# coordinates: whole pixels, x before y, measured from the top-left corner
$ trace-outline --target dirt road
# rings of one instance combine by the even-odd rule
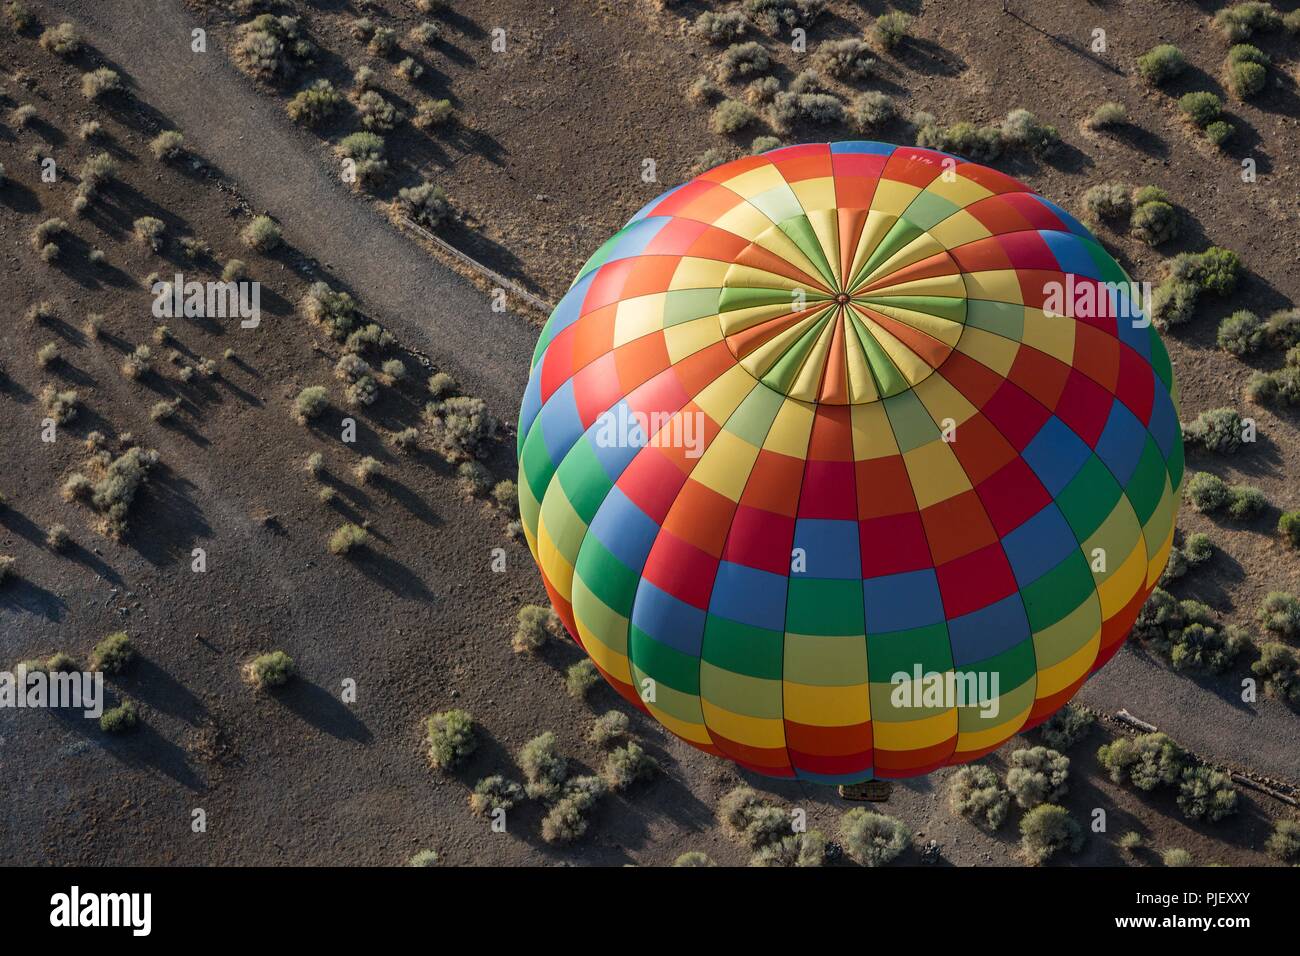
[[[452,371],[469,392],[485,399],[495,414],[510,422],[515,418],[537,330],[517,315],[492,313],[488,296],[422,251],[373,209],[367,200],[352,195],[335,180],[336,171],[324,163],[313,139],[290,123],[272,99],[259,95],[231,65],[214,34],[208,37],[207,53],[191,53],[191,31],[199,25],[178,0],[73,0],[56,4],[136,88],[139,95],[183,132],[189,145],[235,181],[247,199],[282,222],[288,242],[318,262],[361,297],[363,303],[405,342]]]

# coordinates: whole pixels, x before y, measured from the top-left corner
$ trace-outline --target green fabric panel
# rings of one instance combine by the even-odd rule
[[[1083,541],[1093,534],[1107,518],[1122,495],[1122,490],[1102,461],[1094,454],[1085,463],[1081,470],[1062,491],[1055,502],[1074,532],[1077,540]]]
[[[1032,631],[1036,632],[1045,629],[1065,617],[1096,591],[1096,582],[1088,564],[1081,553],[1077,551],[1072,553],[1054,569],[1021,590]]]
[[[659,683],[687,694],[699,695],[699,659],[684,654],[656,641],[634,625],[630,628],[629,655],[638,669]]]
[[[1153,438],[1148,436],[1137,467],[1125,490],[1126,495],[1131,503],[1140,523],[1145,525],[1157,508],[1168,478],[1166,465]]]
[[[946,624],[939,623],[932,625],[888,633],[869,635],[867,643],[872,684],[887,684],[897,672],[912,673],[913,666],[919,662],[924,672],[951,670],[953,666],[951,646]]]
[[[913,391],[909,390],[900,394],[884,399],[884,407],[897,440],[900,451],[905,453],[926,444],[940,437],[940,431],[927,409]]]
[[[782,675],[783,647],[784,637],[782,633],[738,622],[710,613],[706,619],[702,650],[702,659],[718,667],[737,673],[770,680],[780,680]]]
[[[559,467],[556,477],[566,496],[585,525],[589,525],[611,489],[613,484],[595,454],[588,437],[584,435],[572,448]]]
[[[861,580],[842,580],[816,579],[792,575],[789,580],[786,619],[787,633],[814,635],[864,635],[864,610]]]
[[[587,535],[580,550],[575,567],[575,577],[581,579],[595,596],[606,605],[625,617],[630,617],[640,579],[639,573],[628,568],[603,545],[595,535]]]

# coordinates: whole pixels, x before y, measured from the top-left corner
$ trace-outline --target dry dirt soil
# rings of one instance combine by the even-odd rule
[[[41,24],[18,35],[0,31],[5,113],[31,103],[37,122],[0,121],[0,239],[3,243],[0,408],[1,552],[18,558],[17,576],[0,588],[0,662],[66,651],[82,660],[105,633],[127,629],[143,659],[110,689],[142,704],[142,728],[117,738],[74,716],[0,709],[0,863],[396,864],[429,847],[451,864],[662,864],[696,848],[727,864],[748,859],[713,818],[719,796],[744,780],[799,808],[831,836],[845,805],[832,790],[752,779],[683,745],[633,713],[632,732],[666,769],[656,780],[602,801],[583,840],[559,849],[541,841],[537,805],[512,812],[508,833],[494,834],[466,805],[474,781],[495,771],[519,778],[512,754],[533,734],[553,729],[576,768],[599,768],[603,755],[583,738],[593,715],[623,705],[603,686],[581,704],[564,695],[563,671],[581,652],[558,640],[536,657],[514,655],[509,640],[518,606],[545,599],[527,552],[502,511],[460,489],[453,466],[428,449],[399,455],[384,437],[419,422],[424,378],[446,367],[505,423],[483,459],[498,479],[512,474],[509,385],[526,371],[457,338],[473,290],[412,241],[436,290],[414,311],[382,267],[413,268],[404,251],[360,267],[329,252],[339,215],[353,215],[358,249],[401,235],[339,182],[312,193],[273,185],[331,176],[330,142],[355,128],[355,116],[311,134],[287,123],[283,90],[260,88],[219,60],[205,66],[217,101],[277,145],[263,156],[256,138],[223,143],[224,120],[161,88],[152,31],[204,22],[216,57],[225,57],[242,17],[224,3],[162,0],[157,11],[127,3],[29,3]],[[544,297],[557,300],[581,262],[642,204],[683,178],[707,148],[744,149],[761,128],[730,141],[708,132],[708,112],[684,95],[717,55],[687,30],[697,13],[728,4],[471,1],[429,17],[396,0],[364,3],[294,3],[322,54],[299,81],[327,75],[345,87],[354,68],[368,62],[393,98],[450,97],[461,121],[432,135],[406,129],[389,136],[394,175],[377,202],[425,176],[445,186],[460,216],[445,238]],[[1065,145],[1049,163],[1013,158],[996,164],[1077,213],[1086,187],[1106,179],[1163,186],[1183,210],[1184,237],[1157,251],[1106,229],[1098,233],[1135,277],[1156,279],[1166,256],[1216,243],[1239,251],[1251,274],[1230,301],[1205,301],[1193,323],[1167,337],[1181,386],[1184,420],[1216,405],[1240,405],[1251,366],[1215,348],[1214,329],[1235,308],[1265,313],[1297,303],[1297,40],[1278,34],[1257,41],[1275,57],[1275,86],[1249,105],[1230,102],[1239,145],[1219,155],[1183,124],[1170,92],[1214,88],[1227,47],[1208,24],[1217,3],[1015,3],[939,1],[898,5],[918,14],[912,38],[859,87],[886,91],[901,109],[987,123],[1022,105],[1059,128]],[[1299,717],[1272,699],[1243,705],[1236,692],[1252,654],[1227,675],[1191,679],[1130,645],[1081,695],[1105,712],[1126,706],[1212,759],[1300,782]],[[1172,588],[1210,603],[1228,621],[1247,623],[1268,590],[1300,591],[1300,562],[1273,534],[1279,509],[1300,506],[1300,432],[1294,415],[1251,406],[1261,441],[1232,459],[1192,452],[1188,465],[1264,489],[1274,510],[1242,528],[1184,511],[1179,527],[1213,534],[1217,555]],[[1255,866],[1280,803],[1243,790],[1241,813],[1220,826],[1188,825],[1168,797],[1141,797],[1108,781],[1092,755],[1115,730],[1104,724],[1076,749],[1068,806],[1081,821],[1105,806],[1109,825],[1063,865],[1160,864],[1152,851],[1126,858],[1113,841],[1133,829],[1153,848],[1186,847],[1198,861]],[[340,348],[294,309],[312,280],[351,290],[366,315],[396,332],[409,375],[368,408],[348,409],[332,369]],[[234,256],[263,284],[263,326],[252,331],[221,321],[168,320],[175,341],[155,349],[153,374],[132,382],[118,371],[126,354],[151,338],[149,273],[211,278]],[[157,450],[162,463],[138,496],[120,542],[99,532],[93,512],[59,496],[96,430],[117,453],[129,440]],[[1015,821],[991,837],[947,812],[944,772],[896,785],[887,807],[954,865],[1016,865]],[[426,17],[444,25],[416,92],[351,35],[358,16],[405,31]],[[422,718],[452,705],[467,708],[482,725],[479,751],[454,775],[431,771],[422,748]],[[1177,42],[1195,67],[1168,92],[1151,92],[1133,74],[1134,57],[1158,42]],[[248,658],[277,647],[295,657],[302,676],[282,692],[256,693],[240,677]],[[82,217],[71,211],[81,162],[103,150],[118,161],[119,177]],[[809,32],[810,42],[860,34],[885,4],[835,2]],[[77,390],[82,408],[52,444],[40,441],[44,386]],[[39,30],[66,18],[83,25],[89,49],[68,63],[37,46]],[[121,72],[132,91],[96,106],[80,95],[81,72],[104,62]],[[251,215],[267,211],[283,222],[286,248],[259,256],[238,240]],[[343,520],[370,521],[371,547],[355,560],[331,556],[324,541]],[[334,406],[311,428],[292,420],[292,396],[309,384],[328,385]],[[1125,102],[1132,124],[1113,136],[1084,132],[1080,122],[1105,99]],[[158,131],[179,126],[200,149],[178,164],[155,161],[147,145]],[[60,259],[45,264],[29,241],[34,227],[54,215],[69,222]],[[474,318],[513,355],[528,326],[484,310]],[[132,238],[131,222],[147,214],[165,221],[168,240],[156,255]],[[807,64],[780,42],[761,35],[786,82]],[[351,472],[365,454],[384,462],[384,477],[362,485]],[[858,136],[835,127],[794,129],[785,141]],[[74,544],[57,554],[43,543],[52,524],[67,525]],[[53,302],[58,318],[33,326],[22,316],[38,300]],[[208,242],[213,258],[190,261],[178,243],[186,235]],[[168,424],[150,421],[151,405],[179,397],[180,413]],[[179,376],[201,356],[221,361],[216,378]],[[104,126],[104,144],[83,143],[77,129],[92,117]],[[914,131],[901,119],[872,136],[907,143]],[[1108,30],[1108,53],[1088,52],[1092,23]],[[52,340],[62,359],[41,370],[34,354]],[[303,470],[312,451],[326,459],[323,483]],[[56,158],[58,181],[41,182],[38,159]],[[357,443],[339,441],[343,416],[357,419]],[[105,316],[98,341],[81,328],[90,313]],[[493,28],[507,29],[506,53],[489,50]],[[1240,181],[1243,157],[1256,160],[1258,182]],[[656,159],[659,182],[642,182],[643,159]],[[91,26],[113,9],[101,49]],[[1029,734],[989,759],[998,770]],[[207,572],[191,571],[192,549],[205,549]],[[339,700],[347,679],[357,681],[356,704]],[[194,809],[206,811],[207,833],[191,831]],[[491,570],[496,547],[506,549],[506,572]],[[317,500],[321,483],[337,489],[333,505]]]

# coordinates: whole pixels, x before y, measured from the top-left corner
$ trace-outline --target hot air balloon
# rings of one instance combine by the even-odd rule
[[[1058,711],[1121,646],[1167,562],[1184,467],[1171,361],[1123,270],[1084,227],[1063,209],[1001,172],[939,152],[870,141],[785,147],[713,168],[649,203],[592,255],[552,314],[537,343],[518,427],[520,509],[524,531],[557,614],[611,686],[687,743],[764,775],[830,784],[913,776],[980,757]]]

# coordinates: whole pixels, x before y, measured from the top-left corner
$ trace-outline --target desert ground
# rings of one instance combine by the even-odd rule
[[[757,136],[785,143],[861,138],[913,144],[925,122],[995,124],[1020,107],[1060,132],[1050,156],[1009,151],[989,162],[1084,219],[1133,278],[1159,283],[1174,256],[1222,246],[1240,255],[1245,275],[1230,296],[1205,296],[1189,321],[1165,330],[1185,423],[1225,405],[1256,421],[1258,440],[1231,455],[1189,446],[1188,469],[1259,489],[1268,504],[1243,521],[1181,507],[1179,542],[1207,533],[1213,554],[1165,587],[1256,636],[1221,674],[1176,669],[1160,649],[1134,639],[1077,697],[1102,719],[1072,748],[1067,809],[1086,829],[1094,807],[1107,809],[1108,827],[1049,865],[1160,866],[1179,848],[1199,864],[1278,865],[1265,846],[1279,821],[1295,819],[1300,770],[1300,714],[1276,693],[1241,699],[1259,649],[1267,638],[1256,615],[1270,592],[1300,593],[1300,555],[1277,530],[1280,515],[1300,507],[1300,430],[1294,406],[1251,400],[1247,381],[1283,366],[1284,347],[1231,355],[1217,340],[1221,321],[1242,309],[1267,317],[1299,305],[1300,37],[1280,26],[1249,37],[1271,60],[1265,89],[1237,98],[1222,75],[1229,48],[1208,0],[833,2],[807,26],[808,53],[752,22],[741,39],[763,44],[782,89],[812,65],[818,43],[870,36],[878,15],[910,13],[909,36],[858,79],[821,79],[847,105],[869,90],[888,97],[894,114],[865,130],[849,116],[776,123],[763,107],[741,131],[715,133],[715,103],[745,96],[744,83],[693,96],[727,46],[707,43],[693,27],[701,14],[742,9],[743,3],[334,0],[23,0],[31,23],[0,25],[0,229],[5,322],[0,323],[0,553],[16,562],[0,589],[0,669],[63,652],[82,662],[108,633],[127,632],[138,660],[108,681],[111,702],[136,701],[140,726],[118,735],[64,712],[0,709],[0,863],[398,865],[428,849],[445,865],[666,865],[694,850],[723,865],[744,865],[755,851],[719,820],[719,802],[742,783],[781,808],[798,808],[833,842],[849,804],[831,788],[756,778],[678,741],[601,684],[577,700],[564,685],[582,650],[557,633],[535,654],[512,649],[518,609],[547,599],[511,508],[488,490],[515,477],[514,423],[540,325],[585,259],[644,204],[706,164],[749,153]],[[500,833],[469,807],[474,784],[495,773],[520,781],[519,748],[551,730],[573,776],[600,773],[608,749],[587,739],[594,719],[613,709],[662,772],[597,801],[585,833],[566,843],[543,837],[544,801],[521,801]],[[1169,789],[1145,793],[1109,779],[1097,748],[1133,731],[1111,718],[1122,709],[1157,727],[1210,766],[1243,772],[1276,793],[1237,786],[1238,812],[1217,823],[1186,819]],[[1015,818],[991,833],[950,810],[951,768],[895,785],[878,810],[904,821],[912,836],[898,864],[1023,866]],[[317,79],[350,95],[363,66],[386,101],[414,117],[423,101],[448,101],[454,117],[425,128],[408,121],[385,133],[387,173],[368,186],[341,181],[338,143],[362,127],[350,106],[310,128],[292,120],[287,104]],[[152,276],[215,280],[233,258],[262,286],[262,324],[153,316]],[[1177,212],[1179,235],[1153,247],[1122,224],[1094,222],[1084,194],[1104,181],[1163,188]],[[120,527],[94,502],[67,498],[68,481],[136,448],[158,452]],[[294,15],[311,46],[281,79],[252,76],[237,52],[251,19]],[[449,448],[424,408],[436,374],[450,375],[449,394],[480,400],[488,423],[467,447]],[[479,746],[451,770],[431,767],[424,720],[454,707],[473,715]],[[429,230],[509,283],[504,286],[409,227],[401,192],[425,181],[443,189],[450,209]],[[378,326],[370,342],[344,342],[302,305],[316,282],[355,300],[354,329]],[[1220,95],[1236,134],[1218,149],[1179,110],[1179,96],[1204,89]],[[1137,58],[1162,42],[1177,45],[1190,65],[1159,88],[1139,76]],[[292,657],[298,676],[276,691],[251,687],[244,666],[274,649]],[[357,382],[338,371],[345,354],[365,355],[377,399],[353,404]],[[51,398],[75,390],[76,414],[43,441]],[[360,554],[333,555],[326,544],[344,523],[367,531]],[[258,250],[241,237],[261,215],[279,224],[281,243]],[[294,417],[303,389],[325,387],[329,406],[303,424]],[[982,762],[1003,776],[1015,750],[1043,743],[1033,730]],[[1103,102],[1123,103],[1127,122],[1095,130],[1086,121]],[[83,76],[112,69],[122,88],[89,98]],[[40,37],[65,22],[83,42],[62,54]],[[159,159],[153,143],[168,129],[183,133],[183,149]],[[89,191],[88,161],[108,155],[114,173]],[[144,216],[162,223],[157,250],[137,235]],[[142,344],[152,351],[144,372],[123,373]],[[392,30],[397,49],[375,53],[374,30]],[[32,236],[53,217],[55,255]],[[1137,851],[1118,844],[1128,831],[1142,835]]]

